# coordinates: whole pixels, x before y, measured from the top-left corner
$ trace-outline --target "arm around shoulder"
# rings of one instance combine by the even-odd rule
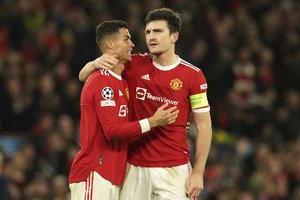
[[[83,67],[79,73],[79,80],[83,82],[85,82],[89,75],[95,70],[96,70],[96,68],[94,64],[94,61],[91,61],[89,62]]]
[[[102,55],[94,60],[87,63],[80,72],[79,75],[79,80],[83,82],[85,81],[94,70],[102,68],[105,69],[112,69],[118,62],[118,60],[115,55],[105,54]]]

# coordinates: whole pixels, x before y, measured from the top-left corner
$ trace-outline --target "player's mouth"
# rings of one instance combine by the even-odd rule
[[[150,46],[155,46],[159,44],[155,42],[154,42],[152,42],[151,41]]]
[[[150,43],[149,46],[151,48],[155,48],[159,45],[156,43]]]

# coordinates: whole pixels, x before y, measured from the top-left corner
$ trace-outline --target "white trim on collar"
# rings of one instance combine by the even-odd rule
[[[109,69],[108,70],[108,71],[111,75],[120,80],[122,80],[122,77],[119,75],[115,73]]]
[[[160,65],[154,61],[152,62],[154,66],[160,70],[164,71],[168,71],[173,69],[178,66],[181,61],[181,59],[178,55],[177,61],[173,64],[169,66],[164,66]]]

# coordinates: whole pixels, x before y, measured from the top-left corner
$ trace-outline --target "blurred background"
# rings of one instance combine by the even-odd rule
[[[0,200],[69,200],[68,175],[70,166],[74,155],[78,149],[78,140],[80,112],[79,101],[82,84],[78,79],[78,73],[85,63],[99,56],[95,40],[95,28],[101,21],[109,19],[122,19],[127,21],[135,46],[135,52],[147,51],[144,38],[144,18],[150,10],[162,7],[170,7],[182,15],[183,27],[176,49],[180,56],[203,70],[209,86],[208,93],[213,123],[213,141],[205,173],[205,187],[200,200],[300,200],[300,0],[115,0],[0,0]],[[194,152],[194,128],[192,122],[189,137],[192,159]]]

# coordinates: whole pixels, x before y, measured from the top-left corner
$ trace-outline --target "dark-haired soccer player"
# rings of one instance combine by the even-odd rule
[[[85,83],[82,91],[81,98],[80,146],[81,148],[75,157],[71,168],[69,178],[72,200],[118,200],[120,187],[123,182],[126,168],[128,143],[127,138],[132,137],[138,137],[150,130],[150,128],[167,124],[173,123],[178,115],[178,111],[174,111],[177,107],[173,107],[165,110],[166,104],[160,107],[151,118],[145,117],[138,121],[132,122],[128,122],[128,87],[126,81],[122,79],[121,74],[124,69],[124,63],[133,60],[130,55],[134,45],[131,40],[127,25],[124,21],[113,20],[111,21],[106,21],[97,26],[96,31],[96,41],[102,53],[113,55],[117,55],[118,61],[112,70],[100,70],[93,72]]]
[[[182,23],[180,15],[167,8],[162,8],[151,11],[146,17],[145,20],[146,25],[145,30],[146,41],[150,54],[140,54],[132,55],[132,61],[127,64],[124,73],[124,77],[128,82],[131,98],[130,111],[133,112],[133,119],[143,118],[154,112],[155,108],[163,103],[167,103],[178,107],[180,114],[176,120],[172,125],[161,127],[157,127],[151,130],[151,134],[144,135],[129,146],[128,169],[123,187],[122,186],[120,200],[183,200],[198,197],[203,188],[203,175],[211,143],[212,132],[210,112],[210,108],[206,94],[207,90],[207,83],[205,77],[200,69],[180,58],[175,52],[175,44],[178,39]],[[193,169],[190,168],[189,163],[190,155],[187,142],[187,137],[185,128],[191,113],[195,122],[197,134],[196,139],[196,153]],[[81,71],[79,76],[82,81],[96,68],[109,67],[117,61],[115,57],[108,55],[104,55],[95,60],[93,65],[87,64]]]

